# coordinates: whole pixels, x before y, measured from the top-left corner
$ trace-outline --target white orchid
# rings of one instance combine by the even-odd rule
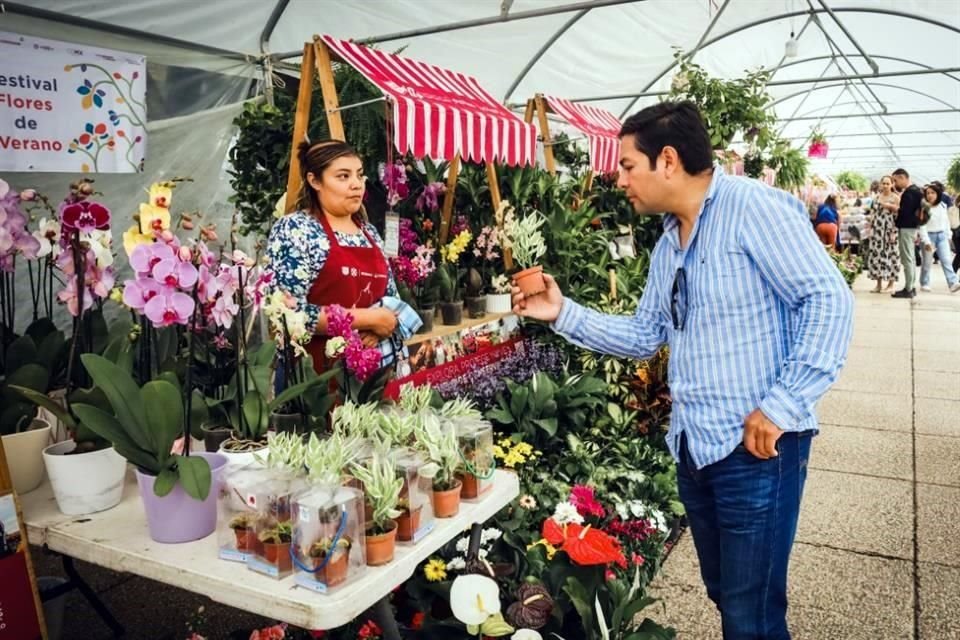
[[[343,352],[347,344],[345,339],[340,336],[336,336],[329,339],[326,344],[325,355],[329,358],[335,358],[340,356]]]
[[[532,629],[519,629],[511,636],[511,640],[543,640],[543,636],[536,630]]]
[[[38,229],[31,234],[40,242],[40,248],[37,253],[37,258],[42,258],[50,254],[53,259],[57,258],[61,252],[61,248],[59,243],[61,234],[59,221],[53,219],[41,218],[38,224]]]
[[[492,579],[485,576],[472,574],[458,576],[453,582],[450,593],[450,603],[454,618],[467,625],[482,625],[490,617],[499,613],[501,609],[498,584]]]
[[[115,260],[112,251],[112,236],[109,229],[103,230],[95,230],[82,234],[81,240],[87,243],[95,255],[97,267],[102,269],[111,266]]]

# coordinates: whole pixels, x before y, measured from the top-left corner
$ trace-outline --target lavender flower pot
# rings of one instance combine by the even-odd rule
[[[217,519],[217,499],[227,461],[226,457],[217,453],[197,452],[190,455],[203,457],[210,464],[212,477],[210,492],[205,500],[199,501],[192,498],[184,491],[182,485],[178,482],[169,494],[161,498],[154,493],[154,483],[157,477],[135,470],[147,519],[150,536],[154,541],[162,543],[183,543],[206,537],[215,531]]]

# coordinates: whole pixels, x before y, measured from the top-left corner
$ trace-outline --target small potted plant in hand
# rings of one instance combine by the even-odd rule
[[[345,581],[347,577],[349,566],[349,553],[352,546],[352,539],[348,536],[343,536],[335,541],[332,537],[324,537],[314,542],[310,547],[308,553],[313,562],[313,575],[315,580],[324,584],[328,587],[333,587]]]
[[[441,263],[438,269],[440,289],[442,299],[440,306],[444,325],[459,325],[462,320],[462,309],[460,282],[461,270],[459,265],[461,256],[472,240],[472,236],[469,230],[464,229],[446,245],[441,248]]]
[[[432,479],[434,515],[438,518],[447,518],[455,516],[459,511],[462,482],[456,478],[461,465],[461,454],[456,433],[452,424],[432,414],[424,416],[417,426],[417,443],[428,460],[428,464],[423,466],[420,471],[421,477]]]
[[[547,219],[539,212],[534,210],[519,218],[510,211],[505,214],[503,227],[504,245],[512,250],[514,260],[521,270],[514,275],[514,280],[523,293],[528,296],[536,295],[544,291],[546,287],[542,273],[542,266],[536,264],[546,252],[546,244],[541,230]]]
[[[403,481],[397,474],[395,465],[383,451],[375,451],[372,457],[362,465],[353,465],[353,475],[363,483],[363,489],[367,504],[370,509],[370,520],[367,524],[365,540],[367,562],[368,566],[378,566],[389,562],[394,558],[397,523],[393,520],[402,514],[397,508]]]

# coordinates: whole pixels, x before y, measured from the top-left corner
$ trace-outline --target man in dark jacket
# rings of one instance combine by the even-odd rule
[[[899,168],[892,173],[895,186],[902,191],[900,203],[895,222],[898,232],[898,239],[899,253],[905,276],[904,288],[892,294],[893,298],[912,298],[916,296],[915,282],[916,278],[915,244],[919,226],[919,212],[923,199],[923,193],[919,187],[911,183],[909,174],[905,169]]]

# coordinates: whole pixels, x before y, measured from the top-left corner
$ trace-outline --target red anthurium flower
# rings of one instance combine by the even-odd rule
[[[561,526],[552,518],[548,518],[544,523],[542,530],[543,538],[552,545],[565,551],[572,561],[581,565],[598,565],[624,561],[624,556],[619,543],[615,538],[604,532],[589,525],[569,524]]]

